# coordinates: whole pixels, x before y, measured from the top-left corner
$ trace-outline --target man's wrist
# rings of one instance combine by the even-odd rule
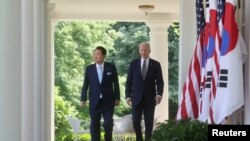
[[[159,95],[157,95],[155,96],[161,98],[163,96]]]

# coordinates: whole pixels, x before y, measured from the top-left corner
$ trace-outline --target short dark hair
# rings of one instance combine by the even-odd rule
[[[103,46],[97,46],[95,50],[93,51],[100,50],[102,53],[102,55],[106,55],[107,51],[106,50]]]

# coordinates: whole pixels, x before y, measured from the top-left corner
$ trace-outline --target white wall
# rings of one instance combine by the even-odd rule
[[[20,141],[21,137],[21,108],[22,100],[21,96],[22,88],[21,78],[22,68],[21,63],[22,59],[21,52],[21,43],[22,45],[21,36],[21,1],[11,0],[1,0],[0,7],[0,40],[0,99],[0,109],[1,113],[0,120],[0,136],[1,140],[6,141]]]

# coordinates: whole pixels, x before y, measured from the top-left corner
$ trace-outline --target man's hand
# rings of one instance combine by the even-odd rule
[[[83,107],[85,106],[86,102],[82,101],[80,101],[80,106]]]
[[[162,97],[160,95],[156,95],[155,99],[156,101],[156,105],[160,104]]]
[[[132,99],[131,98],[127,98],[126,101],[126,102],[130,107],[132,104]]]
[[[118,106],[120,102],[120,100],[115,100],[115,106]]]

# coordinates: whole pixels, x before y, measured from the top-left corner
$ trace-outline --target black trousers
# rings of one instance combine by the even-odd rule
[[[145,100],[144,97],[140,104],[133,106],[132,107],[132,115],[133,125],[136,135],[136,141],[143,141],[142,129],[141,126],[142,114],[144,115],[145,133],[145,141],[151,141],[152,132],[153,128],[154,115],[155,107],[155,102],[148,102],[146,98]]]
[[[101,132],[100,131],[100,126],[101,116],[103,116],[104,121],[103,125],[105,133],[104,138],[105,136],[105,141],[112,141],[113,122],[113,119],[114,107],[107,107],[104,103],[102,99],[101,98],[96,109],[92,110],[91,113],[91,123],[90,127],[91,137],[91,141],[100,141]]]

